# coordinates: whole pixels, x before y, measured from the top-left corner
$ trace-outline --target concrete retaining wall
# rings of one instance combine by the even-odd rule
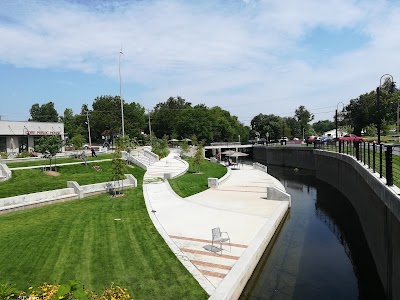
[[[256,169],[260,170],[266,173],[268,172],[267,168],[268,167],[264,165],[259,163],[253,163],[253,168]]]
[[[159,161],[159,156],[156,154],[146,149],[144,149],[144,155],[150,159],[152,163],[155,162]]]
[[[113,181],[81,186],[75,181],[67,181],[67,188],[48,191],[28,194],[4,198],[0,198],[0,212],[8,211],[21,208],[22,207],[36,205],[40,203],[50,202],[69,199],[83,198],[91,194],[108,191],[110,186],[115,188],[115,185]],[[125,174],[127,179],[123,180],[123,187],[126,188],[137,187],[137,179],[131,174]]]
[[[304,169],[315,170],[315,159],[313,153],[313,147],[287,147],[259,146],[255,145],[253,149],[253,159],[266,165],[270,164],[275,165],[291,167],[295,167]]]
[[[286,147],[255,147],[253,151],[254,159],[263,162],[268,161],[269,164],[315,170],[317,178],[329,184],[345,195],[352,205],[357,213],[383,286],[386,293],[387,299],[400,299],[400,257],[397,253],[400,253],[400,197],[396,194],[396,190],[385,185],[385,180],[380,179],[378,175],[373,173],[358,162],[352,157],[347,155],[308,148]]]
[[[122,151],[122,158],[129,161],[145,170],[147,170],[148,166],[140,161],[140,160],[131,154],[128,153],[124,151]]]
[[[0,164],[0,181],[4,181],[10,179],[12,177],[12,173],[11,171],[6,164]]]
[[[272,187],[267,187],[267,199],[269,199],[281,201],[286,201],[289,203],[289,207],[291,207],[291,195],[287,193],[283,190],[281,190],[275,187],[276,186],[270,186]]]
[[[50,202],[56,200],[71,198],[75,199],[79,195],[75,194],[75,193],[73,188],[65,188],[56,190],[41,192],[9,197],[0,199],[0,211],[3,211],[15,209],[25,206],[46,202]]]

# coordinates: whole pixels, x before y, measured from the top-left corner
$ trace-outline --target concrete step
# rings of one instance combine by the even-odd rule
[[[221,244],[216,244],[212,245],[212,240],[194,238],[170,235],[173,241],[184,254],[215,287],[217,287],[229,272],[233,266],[246,249],[246,245],[231,243],[231,247],[229,247],[229,243],[222,243],[222,253],[221,250]]]

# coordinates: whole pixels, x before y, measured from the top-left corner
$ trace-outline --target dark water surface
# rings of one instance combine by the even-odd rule
[[[328,185],[316,179],[312,172],[290,168],[276,167],[269,166],[268,172],[281,181],[292,198],[292,206],[275,239],[267,249],[242,294],[241,299],[385,299],[384,291],[380,282],[376,269],[357,216],[351,204],[340,192]]]

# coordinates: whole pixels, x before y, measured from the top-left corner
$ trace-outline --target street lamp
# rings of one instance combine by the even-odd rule
[[[124,138],[125,133],[124,128],[124,116],[123,107],[122,90],[121,72],[120,61],[121,63],[121,55],[123,55],[122,49],[122,45],[119,54],[119,70],[120,88],[120,92],[121,110],[122,128],[122,137]]]
[[[398,100],[397,105],[397,123],[396,121],[397,127],[397,131],[399,134],[400,130],[399,117],[399,111],[400,105],[399,107],[400,101],[400,100]]]
[[[86,111],[87,122],[86,120],[85,124],[86,122],[88,129],[88,133],[89,145],[91,148],[91,138],[90,127],[89,118],[88,111]]]
[[[337,105],[335,116],[335,120],[336,132],[336,140],[338,137],[338,107],[341,103],[342,105],[342,112],[344,109],[344,104],[341,102],[340,101]]]
[[[383,74],[380,79],[380,83],[379,88],[378,86],[376,90],[377,96],[377,104],[378,120],[377,124],[378,140],[378,144],[380,144],[381,140],[380,131],[381,133],[381,118],[380,99],[381,83],[382,79],[386,76],[389,76],[391,79],[391,85],[389,91],[390,92],[392,92],[396,90],[395,81],[394,83],[393,76],[389,74]]]

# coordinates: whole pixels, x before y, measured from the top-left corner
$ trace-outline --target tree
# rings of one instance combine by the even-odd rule
[[[255,137],[257,131],[260,135],[260,137],[266,137],[267,133],[269,134],[268,140],[278,140],[282,135],[282,130],[283,120],[281,117],[271,114],[269,115],[259,114],[252,119],[251,124],[250,136]]]
[[[174,132],[177,132],[178,137],[185,138],[189,136],[194,135],[200,140],[210,141],[214,139],[212,134],[213,128],[213,123],[211,118],[209,112],[208,108],[204,105],[197,105],[194,107],[189,107],[181,111],[179,117],[176,121]]]
[[[53,156],[57,154],[60,150],[63,144],[63,142],[60,138],[59,136],[53,135],[51,136],[44,136],[38,139],[34,149],[37,152],[44,153],[47,151]]]
[[[152,145],[153,149],[152,151],[158,155],[160,159],[161,158],[165,157],[169,154],[168,145],[168,136],[166,135],[164,135],[162,139],[154,138],[152,138]]]
[[[74,147],[77,150],[83,149],[82,148],[85,142],[85,140],[82,135],[78,134],[76,135],[70,139],[70,142]]]
[[[160,138],[165,135],[172,137],[176,132],[176,125],[180,115],[185,108],[191,108],[191,104],[184,99],[179,96],[175,97],[170,97],[166,102],[157,104],[154,109],[152,121],[152,129],[156,137]],[[193,122],[193,120],[190,121]]]
[[[307,130],[309,127],[308,123],[312,121],[314,119],[314,115],[309,112],[305,107],[301,105],[298,109],[295,110],[295,117],[299,123],[302,131],[303,127],[304,128]]]
[[[59,121],[59,117],[57,112],[55,108],[54,109],[54,104],[53,102],[49,102],[40,106],[38,103],[33,104],[30,110],[30,113],[31,117],[28,121],[45,122],[57,122]]]
[[[111,163],[112,165],[112,180],[117,182],[119,184],[117,185],[121,187],[120,193],[124,192],[123,191],[123,180],[125,179],[126,167],[127,169],[126,164],[124,160],[122,159],[122,155],[121,151],[124,147],[124,140],[121,138],[117,138],[115,141],[115,150],[113,154],[113,158]]]
[[[34,148],[35,151],[38,152],[45,154],[50,154],[51,156],[49,157],[51,163],[51,157],[55,156],[60,150],[63,144],[63,142],[59,136],[53,135],[51,136],[44,136],[39,139],[38,139],[37,143]],[[54,165],[56,169],[56,160],[54,164]]]
[[[195,171],[196,173],[200,173],[201,169],[201,166],[204,162],[204,156],[203,152],[204,152],[202,144],[199,144],[195,153],[194,160]]]
[[[318,135],[322,135],[325,131],[326,132],[335,128],[335,122],[327,120],[322,120],[313,124],[312,126],[315,131]]]

